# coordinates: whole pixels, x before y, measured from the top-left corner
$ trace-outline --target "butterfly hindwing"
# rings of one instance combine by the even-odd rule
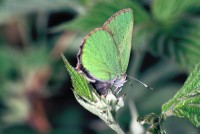
[[[91,76],[96,79],[103,81],[107,81],[111,80],[115,78],[116,74],[119,74],[121,69],[118,61],[118,55],[117,48],[113,39],[109,32],[106,31],[101,28],[98,28],[88,34],[83,42],[82,46],[79,53],[79,62],[88,73]]]

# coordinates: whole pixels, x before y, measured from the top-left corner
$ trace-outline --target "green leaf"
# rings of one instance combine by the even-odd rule
[[[74,88],[74,92],[80,96],[80,97],[85,98],[91,101],[94,101],[94,99],[92,95],[91,90],[92,87],[89,86],[88,82],[84,77],[84,76],[79,73],[72,67],[62,53],[62,57],[66,67],[71,77],[73,88]]]
[[[188,78],[181,89],[178,91],[174,97],[162,106],[162,112],[166,117],[174,115],[179,117],[182,118],[188,118],[191,122],[193,124],[197,127],[200,127],[200,64],[198,64]]]
[[[149,15],[148,14],[140,5],[135,2],[128,1],[128,0],[121,1],[111,0],[107,1],[103,0],[105,1],[97,2],[83,15],[74,20],[69,23],[65,23],[55,28],[54,30],[66,30],[66,29],[70,30],[74,30],[83,32],[87,32],[93,30],[94,28],[101,27],[108,18],[115,13],[120,10],[126,8],[131,8],[133,9],[134,17],[134,23],[136,24],[142,22],[140,21],[145,21],[149,19]]]

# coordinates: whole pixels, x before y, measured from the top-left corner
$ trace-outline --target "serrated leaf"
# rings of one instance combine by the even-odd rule
[[[55,28],[54,30],[74,30],[84,32],[86,32],[98,27],[101,27],[108,18],[115,13],[120,10],[126,8],[132,8],[134,13],[134,23],[136,23],[136,24],[149,19],[149,15],[148,14],[140,5],[135,2],[128,1],[128,0],[121,1],[111,0],[107,1],[103,0],[105,1],[98,2],[87,11],[85,15],[80,16],[76,19],[68,23],[63,24]]]
[[[162,110],[163,114],[167,116],[167,117],[170,116],[174,115],[179,117],[182,118],[188,118],[196,127],[200,127],[200,64],[198,64],[188,78],[181,89],[178,91],[174,97],[162,106]]]
[[[63,60],[65,64],[65,66],[67,69],[71,77],[72,83],[74,89],[73,89],[75,93],[79,95],[79,96],[87,99],[91,101],[95,101],[93,97],[91,92],[91,88],[88,83],[88,82],[84,77],[84,76],[79,73],[72,67],[64,56],[63,54],[62,56]]]

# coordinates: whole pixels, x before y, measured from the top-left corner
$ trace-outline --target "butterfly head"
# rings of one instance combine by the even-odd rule
[[[127,75],[125,73],[124,75],[117,77],[115,81],[114,82],[114,86],[118,88],[122,87],[127,80],[126,81]]]

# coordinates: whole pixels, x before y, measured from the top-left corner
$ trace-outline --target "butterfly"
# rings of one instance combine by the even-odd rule
[[[132,9],[128,8],[127,9],[123,9],[117,12],[106,21],[101,28],[97,28],[90,32],[84,39],[80,48],[77,56],[78,62],[76,68],[79,72],[86,76],[89,81],[95,84],[97,91],[102,95],[106,95],[109,89],[114,86],[117,90],[122,87],[126,81],[126,76],[127,78],[126,72],[128,65],[130,57],[131,46],[132,42],[133,22],[134,22]]]

